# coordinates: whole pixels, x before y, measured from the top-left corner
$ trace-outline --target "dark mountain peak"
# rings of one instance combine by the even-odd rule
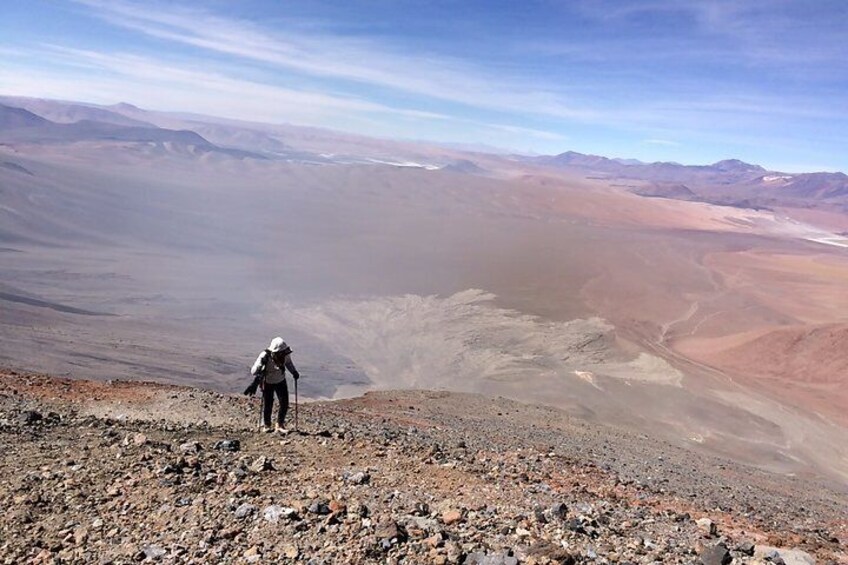
[[[70,123],[56,123],[24,109],[10,106],[0,105],[0,139],[7,141],[46,143],[88,141],[92,140],[158,143],[171,142],[200,148],[206,150],[218,150],[219,148],[194,131],[188,130],[173,130],[152,126],[129,126],[88,119],[84,119]]]
[[[712,164],[708,167],[721,171],[726,172],[763,172],[766,170],[762,166],[747,163],[738,159],[725,159]]]
[[[651,185],[633,190],[633,192],[640,195],[649,197],[675,199],[682,200],[698,200],[699,196],[686,185],[681,183],[654,183]]]
[[[795,175],[798,176],[805,176],[809,178],[821,179],[834,180],[844,180],[848,179],[848,175],[842,172],[814,172],[812,173],[805,173],[801,175]]]
[[[826,172],[817,172],[794,175],[789,183],[783,188],[784,192],[806,199],[832,199],[836,198],[843,199],[848,197],[848,175],[841,172],[830,173]]]
[[[139,111],[143,111],[136,106],[125,102],[121,102],[108,107],[116,110]]]
[[[479,167],[475,162],[465,159],[461,159],[441,167],[441,170],[469,174],[482,174],[486,172],[483,168]]]
[[[549,159],[554,163],[564,165],[587,166],[595,166],[601,164],[615,163],[613,161],[605,157],[588,154],[584,154],[572,151],[566,151]]]
[[[33,173],[24,167],[16,163],[9,161],[2,161],[0,164],[0,168],[6,169],[31,176],[34,176],[34,173]]]
[[[34,109],[36,113],[50,120],[62,123],[71,123],[85,121],[93,121],[125,126],[148,127],[157,127],[150,123],[133,119],[114,111],[107,110],[100,108],[82,105],[69,104],[58,107],[54,112],[39,112],[38,109]]]
[[[602,159],[607,160],[607,158],[601,156],[590,154],[585,154],[573,151],[567,151],[556,156],[557,158],[566,159],[580,160],[589,159]]]
[[[0,128],[7,129],[11,129],[33,127],[51,123],[47,120],[33,113],[21,108],[0,104]]]
[[[125,126],[92,120],[82,120],[68,125],[74,128],[68,127],[68,131],[73,131],[84,137],[103,139],[110,139],[118,141],[156,142],[177,142],[200,146],[213,146],[210,142],[194,131],[188,130],[174,130],[152,126],[147,127]]]

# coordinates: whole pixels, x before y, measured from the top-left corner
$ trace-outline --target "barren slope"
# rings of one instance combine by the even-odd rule
[[[253,433],[257,404],[244,398],[151,383],[89,382],[6,372],[0,378],[0,447],[7,456],[0,460],[0,499],[9,511],[0,516],[1,548],[5,562],[101,561],[198,563],[218,561],[473,563],[688,562],[734,556],[737,563],[766,563],[765,558],[845,560],[846,494],[821,483],[768,474],[724,460],[700,456],[626,430],[586,423],[556,410],[472,395],[437,392],[386,392],[344,401],[301,405],[299,417],[301,433],[284,436]]]
[[[761,353],[721,353],[723,341],[789,330],[805,334],[826,324],[845,324],[844,284],[845,252],[828,232],[769,212],[640,197],[608,181],[496,156],[467,155],[487,176],[424,168],[457,160],[459,151],[340,136],[337,140],[344,159],[299,162],[290,155],[261,159],[218,152],[199,153],[173,143],[86,141],[61,145],[30,143],[0,146],[0,206],[3,270],[0,358],[7,365],[81,377],[126,377],[195,384],[228,391],[241,388],[247,366],[271,336],[281,334],[294,346],[308,396],[326,398],[354,395],[367,390],[417,387],[479,392],[557,406],[592,419],[630,426],[692,448],[709,450],[786,473],[818,472],[848,478],[848,437],[836,415],[845,412],[844,397],[807,387],[809,394],[784,394],[782,381],[756,378]],[[287,139],[281,130],[214,122],[207,130],[247,145],[283,143],[285,151],[330,150],[333,133],[298,131]],[[185,121],[170,115],[156,124],[182,128]],[[134,119],[152,117],[124,108]]]

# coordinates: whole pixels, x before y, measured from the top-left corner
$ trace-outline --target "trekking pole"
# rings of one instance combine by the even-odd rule
[[[260,406],[259,423],[260,429],[264,428],[265,424],[264,418],[265,406],[266,400],[264,390],[266,385],[265,380],[265,376],[262,376],[259,387],[260,391],[260,398],[261,396]]]
[[[260,391],[260,399],[259,422],[259,428],[261,429],[264,424],[264,404],[265,406],[264,390]]]
[[[298,421],[298,379],[294,379],[295,395],[295,431],[299,434]]]

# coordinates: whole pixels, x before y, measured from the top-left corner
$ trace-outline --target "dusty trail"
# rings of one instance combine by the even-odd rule
[[[660,334],[658,338],[658,344],[665,345],[668,340],[668,336],[670,332],[675,326],[689,321],[696,315],[700,308],[700,301],[693,301],[686,312],[678,318],[669,321],[662,324]]]

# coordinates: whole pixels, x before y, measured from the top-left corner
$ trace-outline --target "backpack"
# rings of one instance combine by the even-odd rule
[[[272,357],[270,350],[266,349],[262,354],[259,366],[255,370],[251,369],[251,375],[253,376],[253,380],[249,386],[244,390],[243,394],[249,396],[253,396],[261,386],[264,388],[264,382],[267,371],[267,366],[268,362]]]
[[[263,380],[267,373],[268,363],[273,361],[276,365],[273,354],[269,349],[265,349],[261,355],[260,364],[256,369],[256,371],[251,371],[251,373],[256,379]],[[292,353],[291,347],[287,346],[285,348],[278,352],[283,360],[286,356]],[[285,370],[284,366],[279,365],[280,370],[284,372]]]
[[[265,349],[262,355],[260,364],[256,371],[253,373],[254,377],[264,380],[267,373],[268,362],[272,360],[272,353],[269,349]]]

